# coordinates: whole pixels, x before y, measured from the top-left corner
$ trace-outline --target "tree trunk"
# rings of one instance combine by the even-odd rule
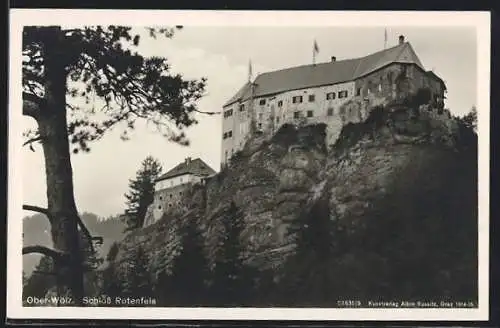
[[[83,277],[82,254],[79,243],[79,236],[77,222],[78,213],[76,208],[73,191],[73,180],[67,129],[66,104],[66,80],[67,76],[63,60],[64,56],[61,44],[62,33],[59,27],[47,27],[47,37],[44,41],[44,66],[46,83],[45,84],[45,98],[47,106],[38,119],[39,132],[43,140],[43,148],[46,172],[47,196],[48,211],[52,216],[51,234],[55,249],[69,254],[69,260],[63,273],[75,305],[81,305],[83,296]]]

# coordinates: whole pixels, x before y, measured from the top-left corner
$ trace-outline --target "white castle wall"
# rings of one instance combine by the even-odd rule
[[[328,124],[327,134],[330,140],[340,133],[342,126],[342,121],[339,113],[340,107],[355,96],[355,82],[347,82],[332,85],[288,91],[271,96],[253,98],[256,127],[264,132],[274,132],[285,123],[292,123],[305,118],[309,124],[323,122]],[[223,115],[223,134],[231,131],[231,137],[222,138],[221,164],[225,164],[235,152],[243,148],[250,129],[250,99],[241,103],[237,103],[224,107],[224,112],[233,111],[231,116]],[[302,96],[302,102],[293,103],[293,97]],[[339,98],[339,92],[346,91],[348,96]],[[329,93],[335,93],[335,99],[326,99]],[[314,95],[314,101],[309,100],[309,95]],[[244,105],[244,110],[240,111],[240,105]],[[295,117],[295,112],[299,112],[299,118]],[[265,104],[260,104],[260,100],[265,100]],[[308,112],[312,116],[308,118]]]
[[[201,181],[201,177],[191,174],[182,174],[184,175],[175,176],[175,177],[159,181],[155,184],[155,191],[158,191],[163,189],[170,188],[183,184],[188,183],[195,183]]]

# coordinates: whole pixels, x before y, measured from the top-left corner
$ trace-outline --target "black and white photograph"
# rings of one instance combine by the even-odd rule
[[[195,12],[95,10],[19,10],[11,10],[9,136],[8,289],[8,316],[41,318],[272,319],[285,320],[475,320],[488,318],[489,78],[490,14],[478,12]]]

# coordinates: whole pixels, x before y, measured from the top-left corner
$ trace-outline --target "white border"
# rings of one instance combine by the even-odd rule
[[[9,147],[8,209],[7,288],[7,318],[44,319],[54,318],[69,319],[139,319],[232,320],[394,320],[456,320],[465,321],[488,320],[489,262],[489,148],[490,32],[490,12],[333,12],[247,11],[185,11],[147,10],[104,10],[12,9],[10,19]],[[146,21],[148,25],[172,25],[225,26],[229,25],[252,26],[393,26],[471,26],[477,29],[478,86],[477,95],[479,150],[479,285],[479,309],[290,309],[268,308],[264,309],[248,308],[227,309],[215,308],[196,309],[180,308],[96,308],[58,307],[23,308],[21,303],[22,239],[22,186],[21,143],[22,102],[21,87],[21,33],[23,25],[49,25],[104,24],[143,26]]]

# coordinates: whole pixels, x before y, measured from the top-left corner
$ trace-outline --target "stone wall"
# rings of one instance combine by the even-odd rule
[[[159,220],[165,213],[169,213],[181,210],[183,210],[185,205],[184,202],[184,196],[191,186],[190,182],[169,188],[162,189],[155,192],[155,197],[153,203],[149,207],[147,212],[145,221],[144,226],[150,225]]]
[[[303,118],[312,124],[322,122],[332,122],[331,135],[339,134],[341,129],[338,116],[340,107],[354,96],[354,83],[353,81],[331,85],[314,87],[288,91],[270,96],[253,98],[253,111],[250,107],[252,104],[249,100],[231,105],[224,108],[225,112],[232,111],[232,115],[222,118],[223,133],[231,132],[231,138],[222,139],[221,163],[226,163],[234,153],[242,149],[249,136],[250,128],[250,117],[253,113],[255,117],[256,128],[264,134],[273,135],[284,123],[295,123]],[[302,96],[302,102],[293,102],[294,96]],[[339,98],[339,91],[347,91],[347,96]],[[335,99],[327,99],[327,93],[335,93]],[[295,118],[295,112],[299,113],[299,118]],[[310,101],[309,96],[313,96],[315,98]],[[244,110],[240,112],[241,105]],[[264,103],[260,104],[262,99]]]
[[[385,98],[387,101],[392,100],[404,99],[409,95],[417,92],[421,88],[430,88],[432,95],[444,96],[444,92],[439,81],[432,78],[426,73],[415,65],[411,64],[402,64],[396,63],[387,66],[357,80],[355,86],[357,96],[366,97],[374,94],[378,98]]]

